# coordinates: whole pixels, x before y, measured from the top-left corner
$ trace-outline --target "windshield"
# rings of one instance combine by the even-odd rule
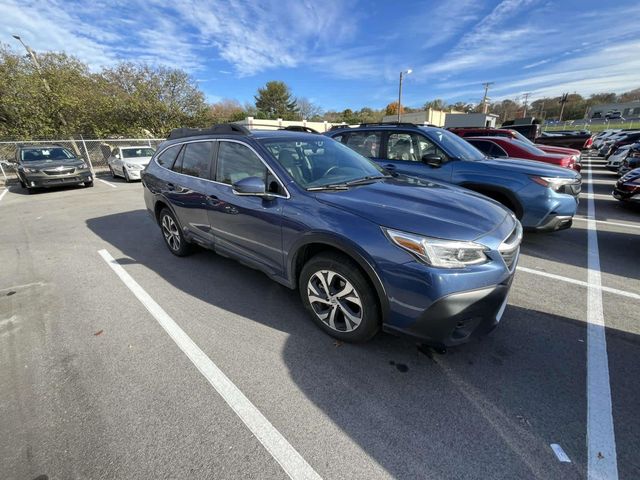
[[[285,138],[273,138],[260,140],[278,163],[288,172],[295,182],[304,188],[319,187],[345,183],[370,177],[381,177],[385,176],[382,169],[366,158],[340,143],[326,137],[320,137],[312,139],[305,137],[297,139],[289,137]]]
[[[65,148],[59,147],[55,147],[51,148],[29,148],[21,150],[21,161],[43,161],[66,160],[75,158],[75,155]]]
[[[450,155],[456,158],[464,160],[481,160],[485,158],[485,156],[482,152],[466,141],[457,135],[448,131],[440,129],[423,129],[428,137],[434,141]]]
[[[140,148],[130,148],[122,149],[123,158],[151,157],[155,153],[154,149],[146,147]]]

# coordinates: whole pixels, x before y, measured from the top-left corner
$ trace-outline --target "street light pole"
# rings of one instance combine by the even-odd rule
[[[21,43],[29,55],[42,81],[45,88],[49,95],[52,95],[52,90],[43,73],[40,65],[37,59],[35,52],[28,45],[24,43],[20,36],[14,34],[13,37]],[[61,112],[57,111],[59,119],[63,126],[67,127],[67,123]]]
[[[406,71],[401,71],[400,73],[399,86],[398,105],[397,114],[397,120],[399,124],[401,120],[402,96],[402,89],[403,75],[407,73],[407,75],[412,73],[412,72],[411,68]]]

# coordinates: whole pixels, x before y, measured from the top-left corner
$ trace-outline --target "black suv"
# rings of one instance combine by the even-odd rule
[[[20,145],[16,150],[17,173],[21,186],[29,192],[36,188],[53,187],[75,184],[82,184],[86,187],[93,187],[93,176],[88,166],[83,159],[79,158],[72,152],[66,148],[56,144],[46,145],[40,144],[36,145]]]

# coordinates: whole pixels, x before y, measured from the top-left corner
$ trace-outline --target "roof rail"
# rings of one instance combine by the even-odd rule
[[[347,128],[357,128],[361,127],[382,126],[408,127],[417,127],[424,126],[440,128],[438,126],[430,123],[426,123],[419,124],[407,122],[372,122],[370,123],[362,123],[357,126],[353,127],[349,125],[345,124],[337,125],[332,126],[330,130],[333,130]]]
[[[319,133],[319,132],[312,128],[304,126],[292,125],[291,126],[281,127],[280,130],[284,130],[298,132],[315,133],[315,134]]]
[[[236,124],[220,124],[207,128],[189,128],[185,127],[181,128],[173,129],[167,139],[170,140],[187,137],[224,134],[248,135],[252,133],[244,126]]]

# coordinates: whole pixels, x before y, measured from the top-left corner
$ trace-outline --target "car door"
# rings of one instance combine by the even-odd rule
[[[378,163],[388,171],[406,175],[449,182],[451,180],[454,161],[450,161],[444,151],[433,141],[420,133],[403,131],[388,132],[382,143],[382,158]],[[423,155],[439,155],[443,162],[439,165],[430,165],[422,161]]]
[[[283,274],[282,227],[281,229],[283,204],[287,201],[288,194],[283,185],[254,149],[243,142],[232,140],[220,140],[216,159],[216,188],[209,198],[210,206],[208,214],[211,229],[215,236],[216,250],[229,254],[270,274],[279,276]],[[258,177],[263,179],[273,197],[268,199],[261,196],[239,195],[234,192],[232,185],[246,177]]]
[[[207,210],[211,207],[209,198],[212,193],[213,183],[211,179],[211,169],[216,143],[216,141],[197,141],[186,143],[182,148],[171,169],[172,174],[168,174],[163,186],[162,194],[168,199],[172,206],[183,231],[197,242],[202,243],[208,246],[214,243],[213,233],[210,228]]]

